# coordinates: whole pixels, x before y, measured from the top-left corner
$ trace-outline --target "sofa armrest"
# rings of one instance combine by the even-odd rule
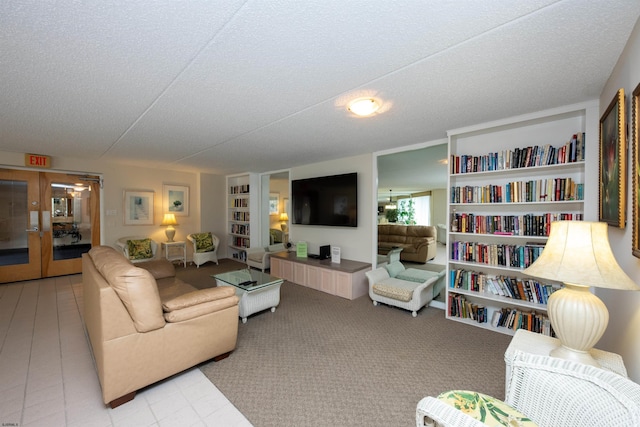
[[[184,321],[208,314],[223,310],[238,305],[239,299],[235,294],[235,289],[231,287],[216,287],[192,292],[176,297],[163,303],[164,317],[167,322],[174,323]]]
[[[230,297],[235,295],[235,291],[233,287],[218,287],[203,289],[187,293],[173,298],[162,303],[164,312],[170,312],[193,306],[207,302],[214,301]]]

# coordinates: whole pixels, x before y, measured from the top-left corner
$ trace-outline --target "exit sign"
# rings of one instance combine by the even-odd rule
[[[25,166],[33,167],[46,168],[51,168],[51,157],[42,155],[32,154],[25,154]]]

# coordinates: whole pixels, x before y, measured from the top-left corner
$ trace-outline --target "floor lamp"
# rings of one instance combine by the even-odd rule
[[[590,287],[627,290],[640,290],[639,286],[620,268],[609,246],[607,223],[598,222],[576,221],[558,221],[551,224],[550,235],[543,252],[531,266],[523,271],[527,275],[546,280],[564,283],[564,287],[552,293],[548,301],[548,316],[561,346],[551,351],[550,356],[578,361],[590,365],[599,366],[588,351],[598,342],[607,327],[609,316],[606,306],[599,298],[590,292]]]

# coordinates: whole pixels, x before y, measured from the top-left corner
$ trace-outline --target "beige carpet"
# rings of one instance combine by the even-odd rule
[[[251,316],[246,324],[239,323],[238,347],[225,361],[202,364],[201,370],[255,426],[414,426],[415,406],[422,397],[451,389],[469,389],[483,392],[500,398],[504,396],[504,367],[503,355],[512,337],[444,319],[444,311],[432,308],[422,309],[415,319],[406,311],[386,306],[374,307],[367,296],[351,301],[285,282],[281,291],[281,303],[275,313],[267,311]],[[208,268],[215,273],[243,266],[226,259],[232,263]],[[178,272],[182,278],[187,274],[188,268]],[[207,272],[202,268],[191,277]]]

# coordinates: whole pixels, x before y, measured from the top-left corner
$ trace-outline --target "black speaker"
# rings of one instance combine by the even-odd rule
[[[319,259],[321,259],[322,260],[331,258],[331,252],[330,245],[323,245],[325,246],[320,246],[319,251]]]

